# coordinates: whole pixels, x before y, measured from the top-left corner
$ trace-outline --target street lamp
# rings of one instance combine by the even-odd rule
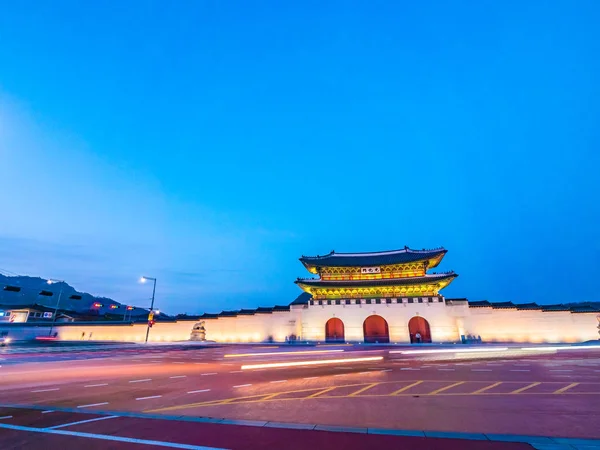
[[[156,280],[156,278],[142,276],[140,280],[143,284],[144,283],[148,280],[152,280],[153,282],[153,290],[151,304],[150,309],[150,313],[152,315],[155,296]],[[149,316],[145,340],[145,343],[147,343],[149,334],[150,326],[150,315]]]
[[[46,284],[53,285],[51,284],[61,283],[61,285],[58,298],[56,303],[52,321],[48,337],[52,336],[53,327],[54,327],[60,301],[63,291],[64,281],[52,279],[48,279]]]

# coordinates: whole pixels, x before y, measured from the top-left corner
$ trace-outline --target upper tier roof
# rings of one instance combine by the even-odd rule
[[[429,268],[437,266],[447,251],[441,248],[430,250],[413,250],[406,247],[401,250],[377,252],[351,253],[337,253],[333,251],[327,255],[311,257],[307,256],[303,256],[299,259],[307,268],[316,267],[359,267],[380,266],[396,264],[401,264],[426,260],[430,261]]]

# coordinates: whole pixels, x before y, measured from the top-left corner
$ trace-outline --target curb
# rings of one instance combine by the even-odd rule
[[[564,450],[571,449],[600,450],[600,439],[592,439],[523,435],[474,433],[416,430],[389,429],[356,427],[295,423],[288,423],[254,420],[240,420],[220,418],[183,416],[152,414],[122,411],[98,410],[81,410],[83,409],[19,404],[0,404],[0,407],[6,408],[40,410],[48,410],[81,414],[104,415],[139,418],[216,424],[304,430],[355,433],[379,435],[412,436],[417,437],[474,440],[484,440],[496,442],[517,442],[528,443],[538,450]]]

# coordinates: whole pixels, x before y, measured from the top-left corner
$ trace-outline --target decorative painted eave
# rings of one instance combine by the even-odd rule
[[[443,288],[459,275],[452,272],[432,274],[419,277],[395,278],[391,279],[347,280],[325,280],[314,278],[303,279],[299,278],[294,282],[308,293],[313,288],[349,289],[356,288],[363,288],[383,286],[408,286],[443,284]]]

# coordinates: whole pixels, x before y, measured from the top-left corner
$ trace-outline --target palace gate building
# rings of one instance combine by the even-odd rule
[[[464,298],[445,298],[441,291],[458,276],[453,272],[433,272],[448,252],[444,249],[414,250],[407,247],[401,250],[364,253],[330,253],[323,256],[301,257],[300,261],[313,277],[296,279],[296,284],[304,291],[293,302],[279,306],[206,313],[199,316],[186,316],[170,322],[156,322],[149,335],[150,341],[205,340],[220,342],[253,342],[297,340],[323,342],[409,343],[413,342],[458,342],[475,339],[485,342],[581,342],[598,339],[598,323],[600,312],[595,303],[575,304],[578,299],[567,299],[561,304],[541,305],[531,302],[516,303],[510,302],[469,301]],[[93,339],[104,340],[141,341],[145,338],[146,324],[73,324],[61,324],[57,329],[62,339],[80,339],[81,333],[93,334]]]

